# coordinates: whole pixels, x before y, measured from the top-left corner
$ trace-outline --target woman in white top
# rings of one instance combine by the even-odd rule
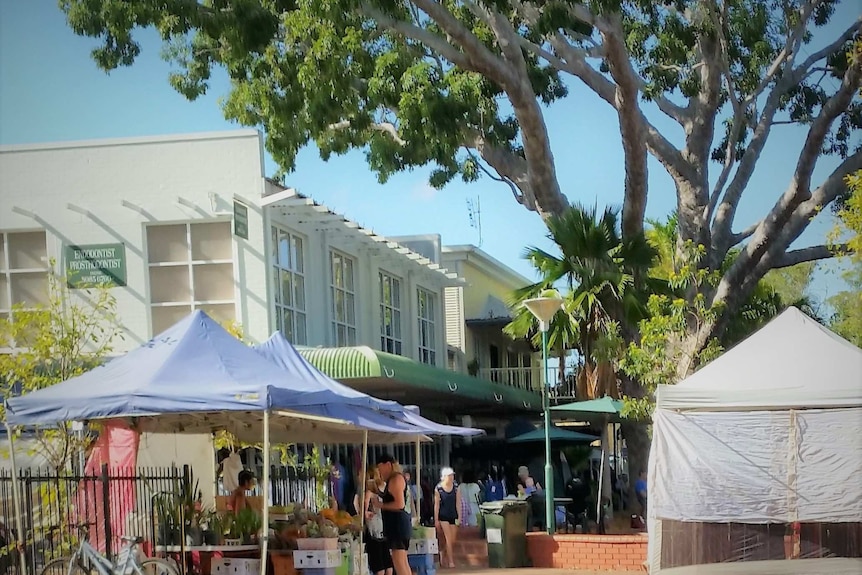
[[[475,474],[471,471],[465,471],[463,475],[463,481],[458,488],[462,507],[461,514],[462,520],[461,524],[468,526],[477,526],[480,512],[479,506],[481,502],[481,496],[482,490],[475,479]]]

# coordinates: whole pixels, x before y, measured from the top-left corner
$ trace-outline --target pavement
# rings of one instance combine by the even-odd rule
[[[438,570],[438,575],[630,575],[637,572],[627,571],[606,571],[584,570],[525,568],[503,569],[489,569],[485,568],[471,569],[459,569],[448,569]]]

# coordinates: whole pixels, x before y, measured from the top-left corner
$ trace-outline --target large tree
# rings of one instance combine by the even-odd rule
[[[440,187],[459,175],[469,181],[486,174],[508,185],[518,202],[545,217],[561,214],[568,206],[558,175],[542,105],[566,98],[568,83],[581,82],[617,113],[624,154],[623,234],[641,233],[648,192],[647,156],[654,156],[675,184],[680,238],[706,247],[701,265],[722,272],[718,284],[707,286],[705,296],[723,310],[714,320],[692,329],[687,345],[697,350],[716,334],[769,270],[830,256],[826,245],[790,249],[814,216],[846,191],[845,176],[862,167],[862,155],[852,133],[862,124],[862,107],[856,95],[862,73],[859,60],[846,57],[861,20],[832,24],[842,28],[818,48],[808,47],[815,28],[828,24],[838,0],[668,0],[658,3],[640,0],[549,1],[545,0],[122,0],[60,0],[74,32],[102,40],[92,56],[105,71],[132,64],[141,49],[132,36],[136,28],[155,26],[167,43],[166,55],[179,66],[170,83],[191,99],[205,92],[214,67],[227,70],[233,85],[223,105],[227,118],[265,128],[268,150],[285,171],[293,168],[297,151],[313,140],[324,157],[357,148],[365,150],[370,167],[384,180],[394,172],[424,165],[434,165],[430,183]],[[791,175],[774,189],[774,206],[745,230],[734,226],[739,205],[774,127],[785,124],[804,127],[806,135],[797,156],[788,159]],[[668,116],[681,128],[681,146],[656,126],[657,114]],[[838,156],[835,169],[821,181],[812,181],[815,169],[823,155]],[[720,269],[735,248],[733,264]]]

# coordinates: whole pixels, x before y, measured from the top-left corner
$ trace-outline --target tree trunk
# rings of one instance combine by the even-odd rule
[[[623,438],[626,443],[628,466],[628,498],[630,510],[640,512],[635,491],[635,483],[641,471],[647,469],[651,442],[649,428],[650,422],[623,420],[620,426]],[[635,398],[644,398],[645,392],[642,386],[624,373],[619,373],[621,390],[624,395]]]
[[[628,462],[628,498],[630,510],[640,512],[636,502],[635,483],[641,471],[646,470],[648,465],[650,442],[648,423],[644,422],[626,421],[621,422],[621,431],[626,443]]]

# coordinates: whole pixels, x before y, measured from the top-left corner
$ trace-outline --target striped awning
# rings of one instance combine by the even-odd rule
[[[332,378],[349,384],[350,380],[382,380],[440,394],[477,400],[491,406],[495,404],[506,407],[535,412],[541,411],[541,397],[537,392],[505,385],[420,363],[411,359],[375,350],[367,346],[333,348],[299,348],[300,353],[313,365]]]

